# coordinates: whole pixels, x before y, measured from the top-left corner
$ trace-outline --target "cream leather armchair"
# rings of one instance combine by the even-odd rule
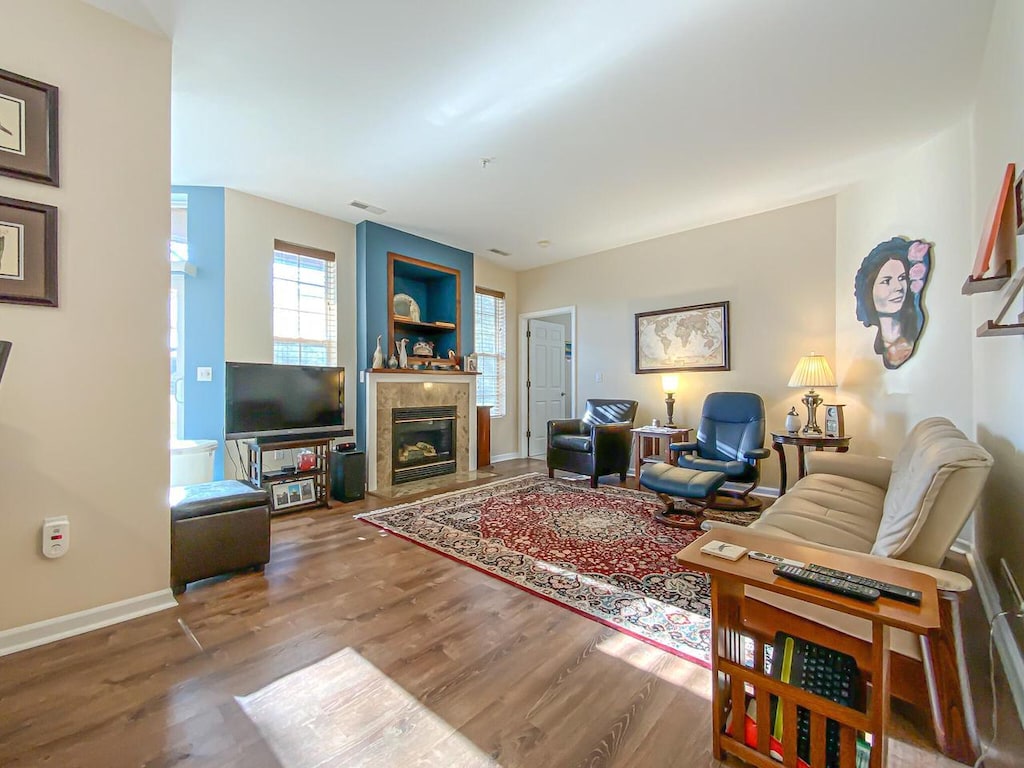
[[[977,740],[960,635],[959,594],[972,588],[968,577],[938,567],[976,505],[992,464],[992,456],[944,418],[929,418],[914,427],[894,460],[835,453],[812,453],[807,460],[807,474],[749,527],[757,533],[817,546],[823,551],[819,564],[828,565],[829,551],[857,552],[863,560],[862,574],[870,576],[873,563],[880,562],[933,575],[939,585],[942,627],[921,639],[897,629],[891,633],[893,695],[931,711],[937,743],[945,755],[970,764],[976,758]],[[870,624],[847,615],[748,587],[747,596],[764,604],[766,617],[776,609],[807,618],[809,635],[815,624],[823,624],[870,643]],[[735,527],[713,521],[712,527]]]

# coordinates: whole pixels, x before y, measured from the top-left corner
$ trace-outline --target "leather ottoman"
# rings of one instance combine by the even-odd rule
[[[251,568],[261,571],[270,558],[270,515],[268,493],[235,480],[227,480],[171,488],[171,586],[174,594],[183,593],[188,583],[220,574]]]
[[[726,480],[726,475],[721,472],[693,469],[675,466],[663,462],[644,466],[639,479],[639,485],[655,492],[666,506],[665,510],[655,514],[655,519],[668,525],[686,528],[698,528],[703,521],[702,511]],[[679,497],[692,500],[699,510],[695,512],[684,510],[676,510],[674,502],[671,497]]]

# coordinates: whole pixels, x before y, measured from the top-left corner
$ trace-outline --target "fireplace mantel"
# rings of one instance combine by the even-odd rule
[[[405,373],[366,371],[367,420],[367,487],[370,492],[389,486],[391,482],[391,436],[392,432],[391,409],[397,407],[411,407],[427,405],[457,405],[456,432],[456,452],[457,472],[476,471],[477,438],[476,433],[476,373],[417,371],[415,376]]]

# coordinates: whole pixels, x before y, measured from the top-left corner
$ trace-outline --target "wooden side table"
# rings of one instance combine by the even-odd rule
[[[669,462],[668,447],[671,443],[688,441],[692,432],[692,428],[644,426],[630,430],[633,435],[633,450],[635,458],[635,476],[638,483],[643,463]],[[661,440],[666,440],[664,450],[661,446]]]
[[[850,556],[744,531],[716,529],[687,546],[674,557],[682,566],[710,574],[712,603],[711,653],[713,700],[713,756],[722,761],[728,752],[753,765],[768,768],[781,765],[768,757],[773,696],[783,715],[783,764],[789,767],[797,764],[797,706],[810,710],[810,765],[825,766],[827,719],[839,723],[839,768],[855,768],[857,731],[873,735],[869,765],[873,768],[885,767],[891,678],[889,639],[890,628],[899,628],[925,637],[941,625],[937,582],[929,575],[884,565],[871,566],[871,574],[863,574],[866,564]],[[865,711],[844,707],[766,674],[764,649],[771,646],[777,630],[853,655],[864,680],[871,683]],[[804,562],[816,562],[827,556],[829,566],[922,591],[922,605],[915,606],[885,598],[866,603],[774,576],[772,564],[743,557],[734,562],[703,554],[699,549],[710,540],[718,540]],[[772,608],[767,615],[762,602],[746,595],[747,586],[828,608],[870,622],[871,643],[796,615]],[[752,688],[757,717],[756,747],[746,745],[742,725],[747,706],[747,687]],[[754,666],[749,666],[746,644],[752,641]],[[735,726],[730,734],[725,727],[730,710]]]
[[[806,473],[804,462],[805,448],[810,447],[816,449],[833,449],[837,452],[843,453],[849,450],[851,436],[835,437],[798,433],[794,434],[786,432],[779,433],[771,432],[773,448],[778,454],[780,465],[780,482],[779,495],[785,495],[787,488],[787,463],[784,449],[784,445],[793,445],[797,447],[798,462],[798,479],[803,478]]]

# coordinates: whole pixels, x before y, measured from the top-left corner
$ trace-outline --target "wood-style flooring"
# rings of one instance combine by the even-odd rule
[[[456,562],[352,519],[352,514],[396,502],[369,497],[364,501],[274,519],[272,559],[264,574],[242,574],[192,585],[173,609],[0,659],[0,766],[229,766],[292,768],[319,765],[358,766],[721,766],[710,755],[710,672]],[[990,732],[986,633],[978,595],[971,593],[966,606],[969,661],[983,735]],[[928,733],[897,714],[890,765],[953,766],[928,746]],[[1024,766],[1024,737],[1000,670],[1000,734],[988,766]],[[494,466],[502,476],[545,470],[541,461],[510,461]]]

